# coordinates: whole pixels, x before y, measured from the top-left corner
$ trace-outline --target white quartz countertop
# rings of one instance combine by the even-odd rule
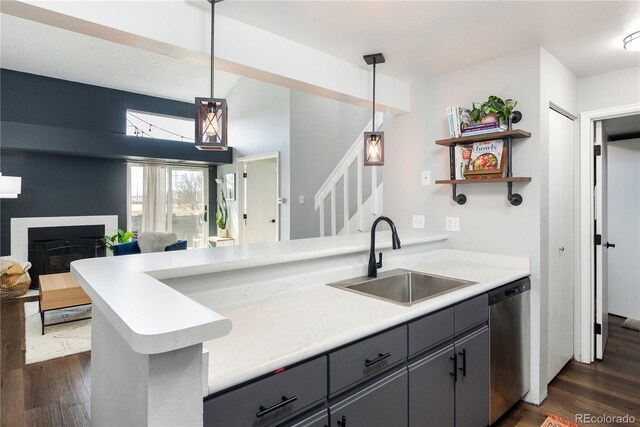
[[[209,355],[208,390],[211,394],[320,354],[340,346],[437,310],[482,293],[530,274],[529,259],[453,250],[442,249],[385,263],[383,271],[395,268],[404,268],[477,282],[473,285],[406,307],[328,286],[323,281],[299,279],[299,286],[292,285],[290,277],[281,284],[271,283],[273,294],[266,297],[241,299],[234,303],[221,297],[220,304],[215,310],[233,323],[233,330],[227,336],[204,343]]]
[[[71,272],[98,308],[135,352],[146,354],[167,352],[224,336],[231,332],[232,324],[227,314],[205,306],[165,284],[159,280],[216,273],[362,252],[369,249],[369,233],[248,245],[88,259],[79,260],[71,263]],[[403,246],[446,240],[447,235],[412,231],[402,231]],[[380,232],[377,248],[383,249],[390,246],[389,232]],[[237,327],[243,328],[242,316],[232,311],[234,331]],[[234,332],[233,337],[238,338],[241,334]],[[232,348],[224,351],[238,352]],[[321,291],[319,297],[324,297]]]

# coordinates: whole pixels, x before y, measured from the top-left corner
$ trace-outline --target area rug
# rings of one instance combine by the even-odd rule
[[[24,304],[25,322],[25,365],[83,352],[90,351],[91,341],[91,319],[46,327],[44,336],[41,332],[41,320],[37,302],[28,302]],[[51,311],[45,314],[45,324],[88,317],[91,315],[91,305]]]
[[[640,320],[633,319],[631,318],[627,318],[622,324],[621,326],[625,328],[640,331]]]
[[[557,415],[550,413],[541,426],[542,427],[578,427],[577,424],[563,419]]]

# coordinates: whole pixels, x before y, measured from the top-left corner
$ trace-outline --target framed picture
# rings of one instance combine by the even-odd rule
[[[235,201],[236,199],[235,173],[230,173],[225,175],[226,190],[225,195],[226,199],[230,201]]]

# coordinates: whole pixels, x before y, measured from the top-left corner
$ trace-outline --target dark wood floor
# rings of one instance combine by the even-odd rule
[[[516,405],[503,419],[498,425],[502,427],[511,426],[540,426],[545,419],[548,413],[554,413],[566,420],[574,422],[576,413],[585,413],[599,415],[622,416],[629,414],[635,417],[635,423],[626,425],[640,426],[640,331],[634,331],[620,327],[625,318],[609,315],[609,337],[603,361],[587,365],[572,360],[549,385],[547,398],[540,407],[522,402]],[[622,425],[620,424],[593,424],[597,425]]]
[[[90,354],[85,353],[25,366],[24,361],[24,327],[23,300],[2,302],[0,307],[1,375],[0,403],[1,409],[0,417],[2,426],[85,426],[90,424]],[[572,422],[576,413],[619,415],[632,414],[636,419],[635,425],[640,426],[640,333],[619,327],[623,319],[611,315],[609,338],[604,361],[587,365],[571,361],[549,386],[548,397],[540,407],[521,402],[517,405],[499,422],[499,426],[540,426],[550,411]]]

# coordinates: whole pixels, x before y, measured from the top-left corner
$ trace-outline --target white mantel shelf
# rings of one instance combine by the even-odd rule
[[[71,272],[117,332],[136,353],[153,354],[163,353],[197,344],[227,335],[232,327],[230,320],[166,285],[161,280],[206,274],[344,255],[368,251],[370,243],[370,233],[237,246],[167,252],[81,260],[72,263]],[[447,235],[407,230],[400,230],[403,247],[446,240]],[[389,248],[391,241],[389,231],[377,233],[376,249]]]

